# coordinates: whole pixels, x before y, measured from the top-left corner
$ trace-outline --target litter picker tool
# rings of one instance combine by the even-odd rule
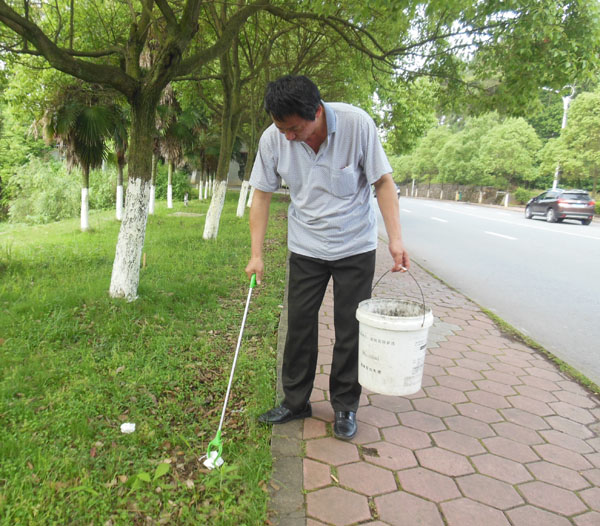
[[[224,461],[221,456],[223,447],[221,437],[221,433],[232,384],[233,379],[242,339],[245,323],[248,311],[253,288],[256,286],[256,275],[252,274],[251,280],[242,321],[241,329],[239,335],[228,385],[218,428],[215,438],[209,443],[206,455],[200,459],[207,457],[203,463],[207,468],[211,470],[222,465]]]

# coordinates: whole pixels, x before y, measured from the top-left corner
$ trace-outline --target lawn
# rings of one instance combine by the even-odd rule
[[[156,214],[149,218],[137,301],[130,303],[109,298],[108,291],[119,225],[112,212],[93,213],[90,218],[91,232],[80,233],[76,219],[39,227],[4,227],[0,233],[0,525],[102,525],[159,524],[264,525],[271,460],[269,446],[270,430],[257,424],[255,416],[273,403],[275,392],[276,338],[285,280],[285,199],[275,195],[265,254],[268,275],[261,286],[254,289],[223,433],[225,467],[208,472],[199,460],[216,433],[249,286],[244,270],[249,254],[248,220],[235,217],[237,194],[229,192],[217,240],[203,241],[202,236],[208,202],[193,201],[187,208],[178,203],[173,210],[158,202]],[[134,434],[123,434],[119,428],[124,421],[137,424]]]

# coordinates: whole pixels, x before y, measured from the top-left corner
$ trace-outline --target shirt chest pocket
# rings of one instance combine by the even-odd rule
[[[353,166],[350,165],[342,169],[331,169],[330,173],[331,193],[336,196],[341,197],[347,197],[355,194],[357,189],[358,174],[354,170]]]

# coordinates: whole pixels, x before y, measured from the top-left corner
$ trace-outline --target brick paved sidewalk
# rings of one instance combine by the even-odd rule
[[[600,526],[600,402],[537,352],[505,335],[477,306],[414,265],[411,272],[419,282],[436,319],[430,333],[422,390],[408,397],[388,397],[364,391],[357,416],[359,431],[351,442],[338,441],[332,434],[333,411],[328,400],[328,378],[334,337],[331,286],[320,313],[320,342],[318,372],[312,396],[313,418],[274,427],[272,445],[274,466],[269,517],[272,524],[283,526],[365,525],[419,526]],[[389,274],[378,285],[373,296],[420,300],[419,290],[408,275]],[[376,277],[383,275],[391,263],[385,244],[380,242]],[[280,330],[280,345],[285,333],[285,320]]]

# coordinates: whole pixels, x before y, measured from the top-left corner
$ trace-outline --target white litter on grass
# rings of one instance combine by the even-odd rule
[[[211,470],[224,464],[224,460],[219,456],[218,451],[211,451],[209,457],[204,456],[200,458],[201,461],[204,457],[205,459],[203,463],[205,467]]]
[[[135,431],[136,425],[135,423],[123,423],[120,428],[122,433],[129,434],[133,433]]]

